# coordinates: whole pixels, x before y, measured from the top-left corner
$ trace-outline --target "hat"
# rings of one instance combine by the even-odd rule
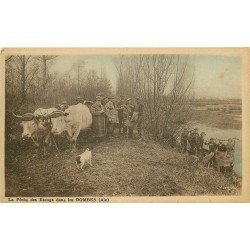
[[[67,101],[64,101],[60,104],[63,105],[67,105]]]
[[[103,96],[103,92],[102,94],[101,92],[96,95],[98,96]]]
[[[101,101],[102,99],[98,94],[96,97],[96,101]]]

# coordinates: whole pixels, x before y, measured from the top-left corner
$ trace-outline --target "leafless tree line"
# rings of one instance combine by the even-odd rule
[[[57,60],[57,56],[49,55],[34,56],[26,55],[19,55],[15,56],[10,56],[6,58],[5,83],[6,81],[6,103],[7,109],[24,112],[31,111],[39,107],[50,107],[58,104],[65,100],[72,103],[75,100],[76,96],[80,96],[88,100],[93,100],[98,92],[103,92],[109,96],[111,92],[111,85],[109,80],[106,75],[104,69],[99,73],[95,70],[86,68],[84,61],[80,61],[73,65],[71,69],[66,72],[60,74],[56,73],[52,70],[53,63]]]
[[[188,104],[192,96],[192,88],[194,81],[194,69],[192,61],[188,56],[166,55],[137,55],[133,56],[122,56],[114,58],[117,75],[117,95],[124,94],[128,97],[140,97],[144,104],[144,127],[154,138],[169,141],[176,137],[180,130],[187,121],[189,114]],[[96,70],[87,68],[84,61],[80,61],[74,64],[71,69],[66,72],[60,74],[56,73],[52,70],[53,63],[57,60],[57,56],[40,55],[42,56],[17,55],[19,56],[11,56],[6,58],[6,108],[11,111],[30,112],[39,107],[52,107],[65,100],[70,103],[74,102],[76,96],[80,96],[87,100],[93,100],[98,92],[102,92],[105,95],[111,95],[111,84],[104,70],[98,73]]]
[[[192,61],[188,56],[164,55],[138,55],[134,56],[122,56],[115,60],[115,64],[117,73],[117,93],[132,97],[140,97],[144,104],[144,117],[144,128],[156,139],[162,139],[168,141],[174,140],[183,126],[187,122],[189,113],[188,103],[192,96],[192,89],[194,81],[194,69]]]

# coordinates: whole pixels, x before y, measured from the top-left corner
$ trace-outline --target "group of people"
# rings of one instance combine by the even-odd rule
[[[190,155],[194,155],[198,157],[202,157],[205,156],[205,152],[209,153],[213,157],[211,157],[210,161],[213,165],[215,162],[215,154],[217,153],[222,155],[225,157],[233,157],[233,154],[235,143],[232,139],[228,139],[226,143],[223,143],[226,141],[222,140],[216,140],[212,138],[208,141],[205,140],[206,133],[204,132],[199,133],[198,128],[192,129],[194,130],[189,131],[185,128],[181,135],[181,149],[183,153],[189,153]],[[209,149],[205,149],[205,144],[208,148]]]
[[[181,144],[182,152],[184,153],[188,152],[189,154],[199,156],[202,154],[205,137],[206,134],[204,132],[198,133],[198,129],[196,128],[193,130],[189,131],[187,130],[189,129],[185,128],[181,135]]]
[[[137,127],[139,137],[141,137],[142,129],[143,105],[140,98],[136,97],[135,104],[132,103],[132,99],[130,98],[125,99],[125,95],[121,95],[118,101],[116,101],[114,96],[106,97],[100,92],[96,97],[94,104],[90,108],[92,115],[96,115],[103,114],[106,116],[107,134],[110,137],[114,136],[114,131],[117,126],[120,134],[127,134],[129,138],[132,138],[134,129]]]
[[[134,135],[134,130],[136,127],[140,138],[142,134],[143,110],[143,105],[140,98],[138,96],[135,100],[135,103],[132,102],[132,98],[128,98],[126,99],[124,95],[120,95],[119,100],[116,100],[114,96],[105,97],[101,92],[96,97],[90,108],[92,115],[105,115],[105,120],[107,131],[107,137],[113,137],[114,135],[115,128],[119,128],[119,133],[126,135],[131,139]],[[65,101],[60,103],[57,108],[64,111],[69,107],[68,103]],[[76,97],[76,103],[83,103],[83,99],[80,97]]]

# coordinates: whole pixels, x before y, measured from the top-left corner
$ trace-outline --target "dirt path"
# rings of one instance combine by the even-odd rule
[[[82,170],[76,168],[75,159],[75,155],[64,152],[58,156],[52,155],[46,157],[42,159],[30,152],[22,153],[6,163],[6,196],[21,196],[25,197],[34,196],[46,197],[59,196],[159,196],[182,195],[196,195],[205,194],[209,195],[222,194],[238,194],[241,186],[241,178],[235,175],[225,176],[211,169],[191,164],[187,156],[179,153],[175,150],[170,149],[166,149],[156,143],[120,138],[115,138],[99,143],[93,150],[93,167],[89,166]],[[84,152],[84,146],[82,149],[78,149],[78,153]]]

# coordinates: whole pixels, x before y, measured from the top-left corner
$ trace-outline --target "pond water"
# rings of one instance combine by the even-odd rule
[[[205,140],[209,140],[211,138],[216,138],[224,140],[226,140],[230,138],[236,138],[235,142],[234,161],[234,171],[241,176],[242,176],[242,131],[240,128],[239,130],[235,129],[221,129],[204,124],[193,122],[191,124],[190,122],[190,127],[195,128],[196,126],[199,130],[199,134],[200,132],[204,132],[206,133]]]
[[[241,110],[241,105],[233,104],[232,105],[230,104],[225,105],[219,104],[214,105],[206,104],[208,105],[200,106],[192,106],[192,109],[195,110],[203,110],[214,109],[218,109],[222,110],[224,107],[228,108],[232,107],[230,108],[238,108],[236,109]]]

